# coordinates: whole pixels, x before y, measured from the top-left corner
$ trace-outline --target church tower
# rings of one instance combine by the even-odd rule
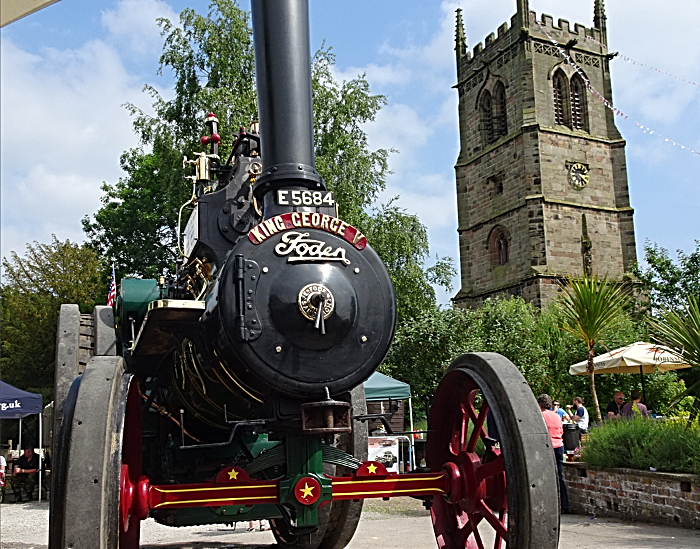
[[[550,15],[542,15],[540,21],[529,9],[528,0],[517,0],[517,12],[512,19],[468,52],[461,11],[457,10],[456,51],[459,103],[460,153],[456,165],[456,178],[460,247],[461,287],[453,302],[462,306],[477,306],[487,297],[517,295],[540,307],[553,299],[557,292],[558,281],[587,272],[619,278],[636,259],[633,212],[630,206],[626,171],[625,144],[615,124],[615,115],[595,93],[612,103],[605,9],[602,0],[594,0],[594,28],[588,28],[559,19],[556,25]]]

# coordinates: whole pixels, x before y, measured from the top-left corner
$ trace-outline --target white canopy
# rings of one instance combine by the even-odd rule
[[[637,342],[630,345],[605,353],[594,358],[594,374],[649,373],[656,371],[664,372],[691,367],[689,364],[685,363],[669,349],[665,347],[644,342]],[[569,370],[570,375],[587,375],[587,361],[583,361],[571,366]]]

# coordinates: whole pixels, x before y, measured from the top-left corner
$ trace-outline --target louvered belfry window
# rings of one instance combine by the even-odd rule
[[[555,124],[560,125],[568,125],[566,108],[567,102],[567,85],[565,77],[560,71],[554,74],[553,83]]]
[[[495,137],[498,138],[502,136],[506,136],[508,134],[507,125],[507,109],[505,87],[501,82],[496,88],[494,95],[494,129]]]
[[[587,130],[587,117],[585,95],[585,88],[582,80],[579,75],[573,75],[571,82],[571,102],[572,124],[573,129]]]
[[[492,101],[490,93],[486,92],[481,102],[481,112],[482,130],[485,144],[493,143],[496,139],[494,129],[493,118]]]

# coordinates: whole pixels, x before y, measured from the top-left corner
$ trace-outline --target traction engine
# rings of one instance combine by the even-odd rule
[[[555,549],[559,533],[556,466],[549,436],[532,392],[519,371],[504,357],[492,353],[464,354],[451,364],[438,388],[431,408],[425,468],[391,475],[379,461],[367,461],[367,415],[363,383],[386,357],[396,328],[396,300],[389,274],[364,234],[338,217],[335,201],[314,166],[308,14],[307,0],[252,0],[260,131],[240,129],[226,162],[219,155],[218,121],[212,112],[206,119],[205,151],[184,164],[194,166],[192,212],[184,229],[175,281],[124,279],[114,307],[96,307],[92,315],[81,315],[76,305],[63,305],[59,319],[55,386],[56,404],[49,549],[133,549],[139,546],[140,522],[149,517],[171,527],[268,519],[278,544],[284,548],[343,549],[353,537],[365,498],[415,497],[429,507],[439,548]]]

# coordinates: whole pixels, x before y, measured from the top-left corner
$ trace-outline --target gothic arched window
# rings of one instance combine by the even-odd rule
[[[501,226],[497,226],[490,232],[488,243],[490,264],[493,266],[498,266],[505,265],[509,260],[509,235],[506,229]]]
[[[505,87],[503,83],[499,83],[494,91],[493,104],[494,131],[496,139],[502,136],[506,136],[508,134],[507,125],[507,111]]]
[[[580,75],[576,74],[571,78],[571,119],[573,129],[588,131],[588,123],[587,108],[584,82]]]
[[[562,71],[558,70],[554,75],[553,80],[554,115],[555,124],[570,126],[569,109],[569,92],[567,79]]]
[[[481,113],[481,121],[483,140],[486,145],[493,143],[496,139],[493,122],[492,96],[487,90],[482,97],[480,109]]]

